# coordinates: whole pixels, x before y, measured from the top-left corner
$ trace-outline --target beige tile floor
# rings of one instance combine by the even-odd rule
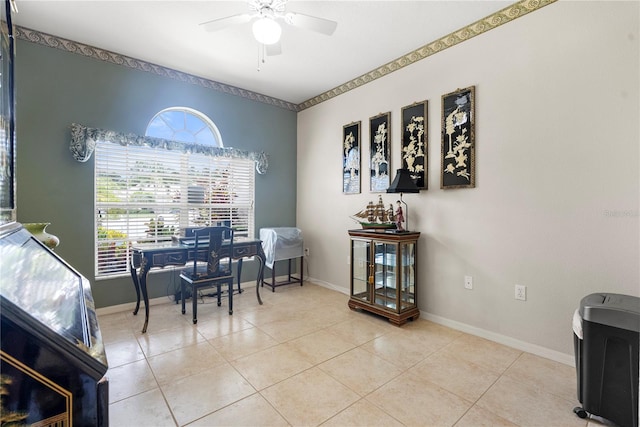
[[[514,426],[601,426],[598,421],[581,420],[574,415],[576,379],[574,368],[420,319],[399,328],[372,314],[348,310],[347,295],[307,282],[303,286],[291,285],[277,288],[275,293],[262,287],[263,305],[258,305],[253,287],[234,297],[234,313],[229,317],[225,304],[219,308],[213,299],[205,298],[198,307],[198,324],[192,325],[190,307],[183,316],[179,306],[167,300],[167,304],[152,306],[148,333],[140,334],[143,316],[134,316],[129,312],[98,316],[109,362],[110,426]]]

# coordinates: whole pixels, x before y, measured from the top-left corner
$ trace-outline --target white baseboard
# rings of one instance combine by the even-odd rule
[[[349,294],[349,289],[347,289],[343,287],[339,287],[333,284],[317,279],[311,277],[307,277],[304,281],[309,281],[331,290],[347,295]]]
[[[570,355],[553,350],[534,344],[526,342],[510,337],[470,325],[466,324],[439,316],[431,314],[421,310],[420,317],[433,322],[467,333],[499,343],[520,350],[570,366],[575,367],[575,360],[574,355]]]
[[[309,276],[303,276],[303,282],[313,282],[313,283],[331,290],[347,295],[349,294],[349,289],[337,286],[328,282],[323,281]],[[288,279],[287,274],[282,276],[276,276],[276,282],[284,281]],[[298,277],[298,273],[292,273],[293,276]],[[271,277],[265,278],[270,281]]]
[[[419,315],[425,319],[466,333],[493,341],[514,348],[570,366],[575,367],[575,359],[573,354],[566,354],[537,345],[526,342],[510,337],[456,321],[439,316],[431,314],[421,310]],[[306,279],[326,288],[348,295],[349,289],[339,286],[310,277]]]
[[[126,311],[133,311],[135,308],[135,303],[132,302],[123,304],[105,307],[99,308],[95,310],[98,316],[102,315],[106,315],[118,313]],[[157,305],[165,304],[170,302],[172,303],[174,302],[170,300],[165,296],[149,300],[149,307]],[[140,310],[144,310],[144,303],[141,299]]]
[[[575,367],[575,360],[573,355],[563,353],[530,343],[470,325],[425,312],[421,310],[420,317],[438,324],[483,338],[542,357]],[[98,315],[105,315],[117,313],[125,311],[132,311],[135,307],[135,303],[127,303],[118,305],[100,308],[96,310]],[[348,289],[317,279],[311,277],[307,277],[303,280],[317,284],[328,289],[348,295]],[[149,306],[165,304],[175,302],[164,296],[149,300]],[[255,287],[256,281],[251,281],[240,284],[243,290]],[[285,280],[288,276],[277,276],[275,280]]]
[[[98,316],[102,315],[106,315],[118,313],[126,311],[130,311],[132,312],[135,308],[136,303],[132,302],[128,303],[105,307],[99,308],[95,310]],[[166,296],[155,298],[149,300],[149,306],[161,305],[170,303],[174,305],[175,301]],[[243,292],[247,289],[255,288],[256,284],[255,280],[241,283],[241,288]],[[141,299],[140,310],[143,310],[144,303]]]

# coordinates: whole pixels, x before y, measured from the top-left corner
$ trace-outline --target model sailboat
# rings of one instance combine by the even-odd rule
[[[370,201],[365,209],[351,216],[352,218],[360,224],[363,229],[392,229],[396,228],[393,206],[390,204],[388,209],[385,209],[383,201],[380,195],[377,205]]]

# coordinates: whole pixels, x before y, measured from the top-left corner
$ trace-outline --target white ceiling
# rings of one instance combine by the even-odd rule
[[[16,25],[85,44],[297,104],[323,93],[510,5],[515,1],[406,0],[372,1],[348,0],[335,1],[325,0],[314,1],[290,0],[287,4],[287,11],[322,17],[339,22],[336,31],[331,37],[283,24],[282,55],[267,56],[264,63],[259,63],[259,44],[253,39],[250,22],[215,32],[205,32],[199,23],[249,11],[246,1],[143,0],[139,1],[114,0],[110,1],[92,0],[59,1],[55,0],[17,0],[18,12],[13,18]]]

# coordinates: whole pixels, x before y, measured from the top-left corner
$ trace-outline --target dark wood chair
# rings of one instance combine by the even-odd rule
[[[232,271],[232,261],[234,232],[232,228],[224,226],[216,227],[207,227],[194,230],[195,241],[193,266],[184,269],[180,275],[181,285],[182,315],[186,313],[185,304],[186,287],[191,286],[193,324],[197,324],[198,291],[203,288],[217,287],[217,306],[221,305],[222,284],[228,284],[228,294],[229,314],[233,314],[233,285],[234,277]]]

